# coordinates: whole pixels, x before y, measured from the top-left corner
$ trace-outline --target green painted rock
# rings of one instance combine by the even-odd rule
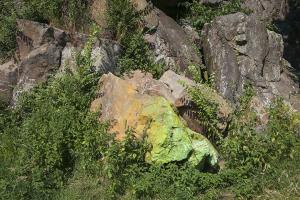
[[[186,161],[195,166],[202,166],[207,163],[209,165],[217,165],[218,153],[212,145],[204,136],[189,129],[185,121],[177,114],[172,106],[173,98],[170,98],[171,93],[165,84],[145,75],[141,75],[141,72],[134,72],[132,76],[122,79],[111,74],[103,75],[100,81],[101,88],[99,92],[100,97],[92,102],[91,110],[96,111],[101,109],[100,121],[111,121],[111,132],[116,134],[116,139],[120,141],[124,139],[126,130],[129,128],[133,129],[136,137],[141,138],[146,134],[147,141],[151,144],[152,148],[146,155],[146,162],[154,164],[161,164],[178,161]]]
[[[155,163],[160,164],[186,160],[194,165],[202,165],[206,162],[213,166],[217,164],[218,157],[218,153],[209,141],[203,136],[189,129],[181,118],[176,114],[168,101],[161,97],[154,97],[147,102],[146,102],[139,116],[144,119],[147,118],[148,123],[148,127],[146,131],[149,142],[152,146],[152,150],[146,155],[146,161],[150,163]]]

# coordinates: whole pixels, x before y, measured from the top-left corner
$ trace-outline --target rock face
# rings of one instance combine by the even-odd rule
[[[203,167],[206,163],[213,166],[217,163],[218,155],[215,149],[205,137],[189,129],[183,120],[178,116],[172,107],[172,103],[162,96],[172,95],[170,91],[168,94],[168,87],[161,82],[155,80],[143,82],[142,76],[141,72],[135,72],[133,76],[122,79],[117,77],[112,74],[103,75],[100,81],[101,88],[99,97],[92,104],[92,110],[96,111],[101,108],[101,115],[100,120],[112,122],[111,132],[115,132],[117,140],[122,140],[125,136],[125,131],[129,128],[133,129],[138,139],[146,135],[149,142],[152,146],[151,150],[146,156],[146,161],[150,163],[162,164],[177,161],[181,161],[186,160],[196,166]],[[151,86],[151,82],[156,85],[156,89],[147,86],[147,82]],[[152,93],[148,91],[166,91],[164,92],[156,92]],[[157,86],[160,85],[161,89]]]
[[[205,61],[210,73],[215,73],[216,79],[216,88],[221,95],[233,102],[236,101],[242,92],[242,88],[248,82],[252,83],[257,91],[260,98],[264,105],[269,105],[272,99],[278,95],[283,96],[288,102],[291,96],[299,91],[299,85],[293,81],[288,72],[289,64],[282,58],[283,54],[283,44],[282,37],[274,32],[267,30],[264,23],[253,16],[247,16],[241,13],[237,13],[216,18],[212,23],[205,25],[203,32],[203,45]]]
[[[15,75],[13,84],[9,86],[13,89],[13,93],[9,93],[13,96],[13,102],[15,102],[19,94],[23,91],[27,90],[31,88],[36,84],[47,80],[47,77],[53,73],[60,65],[61,54],[63,47],[68,39],[67,34],[63,31],[47,25],[32,21],[19,19],[17,22],[18,28],[17,39],[17,49],[18,61],[14,64],[17,69],[18,73],[12,73]],[[11,97],[7,99],[8,101]]]
[[[94,43],[92,51],[93,70],[98,73],[104,73],[113,72],[113,73],[117,71],[117,61],[118,57],[120,54],[121,50],[120,46],[117,42],[103,39],[102,40],[98,40]],[[60,71],[64,71],[68,68],[69,70],[74,71],[76,70],[76,64],[75,60],[76,54],[80,53],[84,44],[85,40],[84,39],[80,46],[72,44],[72,42],[68,42],[62,52],[61,64]]]
[[[20,93],[29,89],[39,83],[47,81],[48,77],[54,75],[58,72],[64,71],[68,68],[74,71],[76,67],[75,60],[75,54],[81,51],[88,37],[85,35],[77,33],[73,34],[70,34],[62,30],[40,23],[27,20],[17,20],[18,27],[17,40],[17,61],[13,62],[11,61],[3,65],[0,65],[0,97],[7,103],[11,102],[15,103]],[[92,57],[95,71],[101,73],[113,72],[116,71],[116,60],[120,52],[120,46],[115,42],[104,40],[98,40],[94,45],[92,52]]]
[[[19,59],[21,60],[25,59],[28,54],[33,50],[36,49],[45,44],[49,44],[50,43],[55,44],[60,47],[66,46],[65,45],[68,39],[67,34],[62,30],[51,27],[45,24],[40,23],[27,20],[18,19],[17,23],[18,27],[17,39],[18,47]]]
[[[283,20],[286,16],[288,12],[288,0],[247,0],[243,2],[242,7],[249,9],[252,11],[252,15],[257,17],[259,19],[264,20],[270,22],[273,20]]]
[[[145,0],[138,1],[136,0],[132,0],[138,11],[146,11],[147,15],[144,18],[144,23],[145,27],[151,30],[148,34],[145,35],[145,39],[150,46],[151,46],[157,63],[166,63],[167,68],[184,73],[188,73],[187,69],[189,65],[194,65],[199,66],[202,64],[201,55],[200,53],[192,42],[189,36],[180,25],[177,24],[175,20],[168,16],[163,12],[159,9],[155,7],[150,3]],[[176,5],[177,1],[169,1],[167,4],[164,0],[160,3],[167,5]]]
[[[14,90],[13,98],[15,102],[21,92],[26,91],[30,89],[35,85],[42,82],[46,81],[49,75],[53,74],[54,70],[58,68],[60,64],[61,52],[61,48],[54,44],[45,44],[33,50],[19,63],[18,68],[20,74],[19,75],[17,84]]]
[[[181,26],[176,23],[176,21],[154,6],[150,1],[144,0],[131,0],[131,2],[135,7],[137,11],[146,13],[143,19],[144,23],[144,27],[151,30],[145,35],[145,39],[153,51],[154,57],[157,63],[166,63],[167,68],[184,73],[187,72],[187,67],[192,64],[198,66],[202,64],[201,55],[190,40],[188,35]],[[95,6],[92,6],[92,14],[96,22],[101,26],[105,27],[105,15],[107,11],[106,4],[106,0],[95,0],[94,2]],[[176,0],[170,1],[162,1],[156,2],[164,6],[172,7],[177,5],[178,1]]]
[[[156,29],[153,33],[146,34],[145,38],[152,48],[153,51],[156,58],[157,63],[164,62],[168,68],[177,71],[184,73],[188,73],[187,67],[192,64],[198,66],[202,64],[201,57],[200,53],[190,40],[189,36],[186,33],[182,27],[181,27],[171,18],[158,9],[154,7],[149,14],[145,18],[145,25],[151,29]]]
[[[13,61],[10,61],[2,65],[0,65],[0,103],[4,103],[7,104],[10,102],[13,92],[14,87],[17,83],[18,75],[18,69],[16,65],[15,65]]]

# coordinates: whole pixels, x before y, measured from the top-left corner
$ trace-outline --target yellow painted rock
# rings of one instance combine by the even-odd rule
[[[96,111],[101,108],[101,121],[111,121],[111,132],[116,134],[116,139],[121,140],[125,138],[125,133],[128,128],[133,129],[137,138],[140,138],[146,134],[146,139],[152,147],[150,151],[146,154],[146,162],[154,164],[162,164],[177,161],[187,161],[196,166],[202,166],[207,163],[210,165],[217,165],[218,153],[209,141],[202,135],[193,131],[187,127],[186,123],[182,118],[178,116],[173,107],[171,101],[164,97],[170,95],[166,89],[164,84],[152,78],[145,82],[145,77],[140,76],[140,72],[136,72],[132,78],[128,78],[122,79],[111,74],[103,75],[100,81],[101,88],[99,93],[99,97],[92,104],[91,110]],[[160,95],[150,95],[148,91],[152,84],[155,85],[155,89]],[[147,91],[141,88],[141,84],[148,87]]]

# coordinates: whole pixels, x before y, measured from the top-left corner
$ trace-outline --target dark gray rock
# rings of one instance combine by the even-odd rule
[[[7,103],[16,103],[18,97],[21,93],[30,89],[37,84],[47,81],[49,77],[60,73],[70,67],[71,71],[75,71],[76,63],[75,58],[76,54],[82,50],[88,37],[87,35],[76,33],[70,34],[64,31],[48,25],[27,20],[18,20],[18,32],[17,37],[18,51],[17,58],[15,62],[12,61],[0,66],[0,96],[1,100]],[[94,45],[92,51],[92,57],[95,71],[100,73],[115,72],[117,58],[120,52],[120,46],[118,43],[111,41],[102,39],[97,41]]]
[[[21,93],[30,89],[39,83],[45,82],[49,76],[54,74],[60,65],[61,54],[62,48],[54,44],[50,43],[51,44],[45,44],[33,50],[27,55],[25,59],[19,63],[18,68],[20,75],[17,85],[14,90],[13,95],[13,100],[15,103],[20,93]]]
[[[298,85],[291,77],[288,73],[288,62],[283,59],[283,41],[281,35],[268,30],[263,22],[257,19],[254,15],[248,16],[241,13],[234,14],[218,17],[210,24],[206,24],[202,32],[203,38],[203,44],[204,56],[206,64],[210,73],[215,73],[216,83],[216,89],[227,99],[235,103],[242,92],[243,86],[248,82],[254,85],[260,99],[264,105],[269,105],[273,98],[277,96],[283,96],[288,102],[291,95],[298,93],[299,89]]]
[[[288,12],[288,0],[247,0],[243,2],[242,7],[245,8],[249,9],[252,11],[252,15],[260,19],[265,21],[270,22],[273,20],[281,20],[285,18]]]
[[[110,72],[114,73],[118,71],[117,66],[117,60],[121,52],[121,49],[120,44],[114,41],[103,39],[100,40],[97,40],[93,47],[92,52],[93,70],[99,73],[106,73]],[[78,53],[82,50],[82,46],[75,46],[71,43],[67,43],[65,47],[62,52],[62,59],[61,66],[59,70],[61,72],[66,70],[67,69],[74,71],[76,70],[76,62],[75,58]]]
[[[28,20],[20,19],[18,20],[17,21],[17,29],[18,27],[17,39],[19,58],[21,60],[25,59],[28,54],[33,50],[36,48],[40,47],[42,45],[49,43],[54,43],[58,45],[59,46],[64,47],[69,39],[69,38],[66,32],[62,30],[52,27],[46,24],[36,22]]]
[[[156,30],[152,33],[150,33],[145,36],[146,41],[153,47],[153,51],[155,55],[156,61],[157,63],[164,62],[168,68],[181,73],[186,73],[189,65],[194,65],[198,66],[202,64],[201,55],[200,53],[190,39],[188,34],[184,30],[181,26],[176,23],[173,19],[165,14],[161,10],[154,8],[149,15],[145,17],[145,22],[148,27]]]
[[[10,61],[2,65],[0,65],[0,103],[2,103],[9,104],[12,96],[13,94],[13,90],[16,84],[17,84],[18,76],[18,69],[16,65],[15,65],[13,61]]]

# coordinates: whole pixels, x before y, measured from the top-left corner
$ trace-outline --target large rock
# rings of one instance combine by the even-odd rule
[[[61,49],[59,46],[49,43],[51,44],[45,44],[31,51],[26,57],[26,59],[24,59],[19,63],[18,68],[20,74],[18,80],[18,82],[14,90],[13,97],[13,101],[16,102],[18,97],[21,93],[30,89],[36,85],[36,84],[41,83],[46,81],[50,75],[53,75],[60,65],[61,53]]]
[[[224,16],[218,17],[211,23],[205,25],[203,32],[203,46],[205,61],[210,73],[215,73],[216,83],[216,88],[221,95],[233,102],[236,102],[242,91],[244,85],[248,82],[252,83],[257,91],[260,99],[264,105],[269,105],[274,97],[279,96],[283,96],[288,102],[292,95],[299,91],[298,84],[294,82],[287,72],[288,64],[283,58],[283,44],[282,37],[274,32],[267,30],[265,24],[254,16],[248,16],[241,13],[237,13]]]
[[[13,90],[16,84],[17,84],[18,76],[18,69],[16,65],[15,65],[13,61],[10,61],[2,65],[0,65],[0,103],[2,103],[9,104],[12,96],[13,94]]]
[[[156,62],[161,63],[159,62],[165,63],[168,68],[183,73],[188,73],[188,65],[194,65],[199,66],[202,64],[201,55],[200,53],[190,39],[188,34],[184,30],[182,27],[177,24],[175,20],[165,14],[160,10],[156,8],[152,8],[147,16],[145,16],[145,25],[152,29],[156,30],[152,33],[146,34],[145,38],[152,48],[155,56]]]
[[[18,19],[17,21],[17,25],[18,31],[16,39],[17,39],[19,58],[21,60],[25,59],[28,54],[33,50],[45,44],[54,43],[59,46],[63,47],[69,39],[65,31],[49,26],[45,24],[23,19]]]
[[[92,57],[93,70],[98,73],[106,73],[110,72],[114,73],[118,71],[117,66],[117,60],[121,52],[121,48],[119,44],[117,42],[105,39],[100,39],[102,40],[96,40],[96,41],[93,45],[91,59]],[[62,52],[62,55],[60,71],[64,71],[69,70],[73,72],[76,71],[77,66],[76,65],[76,55],[82,51],[84,45],[85,39],[83,39],[82,45],[74,45],[73,43],[69,42],[65,47]]]
[[[99,84],[101,87],[98,98],[92,103],[92,111],[101,111],[100,121],[109,121],[112,123],[111,132],[116,133],[116,138],[120,140],[124,139],[126,130],[132,128],[138,138],[147,137],[148,142],[152,145],[152,149],[146,154],[146,161],[150,163],[160,164],[185,160],[196,166],[203,167],[204,164],[215,165],[217,162],[218,155],[216,151],[209,141],[203,136],[189,129],[185,123],[176,113],[173,109],[172,103],[162,96],[161,92],[148,93],[154,89],[146,85],[156,81],[148,81],[143,82],[140,78],[142,73],[136,72],[137,75],[123,79],[117,77],[110,73],[102,76]],[[157,81],[156,84],[160,84],[162,88],[167,86]],[[166,90],[166,87],[160,91]],[[171,93],[165,92],[169,95]]]
[[[18,27],[17,40],[17,52],[16,61],[1,65],[0,72],[0,96],[6,102],[16,103],[18,97],[22,92],[30,89],[37,84],[47,81],[49,77],[64,71],[68,68],[72,71],[76,71],[76,54],[80,52],[83,48],[85,43],[88,39],[88,35],[76,33],[71,34],[64,31],[48,25],[32,21],[19,19],[17,22]],[[99,39],[95,43],[92,49],[93,70],[100,73],[115,72],[117,58],[120,52],[120,45],[117,43],[109,40]]]
[[[153,30],[145,35],[145,39],[153,51],[154,57],[157,63],[165,63],[168,68],[177,71],[184,73],[187,72],[187,67],[192,64],[196,65],[198,66],[202,64],[201,59],[201,55],[190,40],[188,35],[181,26],[177,24],[175,20],[168,16],[163,12],[159,9],[152,5],[152,3],[146,0],[131,0],[131,3],[135,6],[136,10],[140,12],[144,12],[145,16],[143,18],[144,23],[144,27]],[[98,24],[104,24],[103,20],[105,15],[107,11],[105,7],[100,5],[106,5],[106,0],[95,0],[94,2],[98,6],[93,7],[91,12],[100,15]],[[173,6],[177,4],[177,1],[159,1],[163,4],[169,6]]]
[[[187,96],[187,92],[186,87],[192,87],[196,85],[196,83],[190,79],[183,76],[177,74],[173,71],[171,70],[169,70],[165,72],[160,79],[160,81],[166,84],[170,89],[175,99],[175,106],[178,107],[182,106],[182,100],[186,98]]]
[[[264,20],[268,22],[272,22],[272,20],[281,20],[285,19],[289,9],[288,0],[247,0],[242,3],[242,7],[248,9],[249,9],[253,12],[250,14],[256,17],[261,20]]]

